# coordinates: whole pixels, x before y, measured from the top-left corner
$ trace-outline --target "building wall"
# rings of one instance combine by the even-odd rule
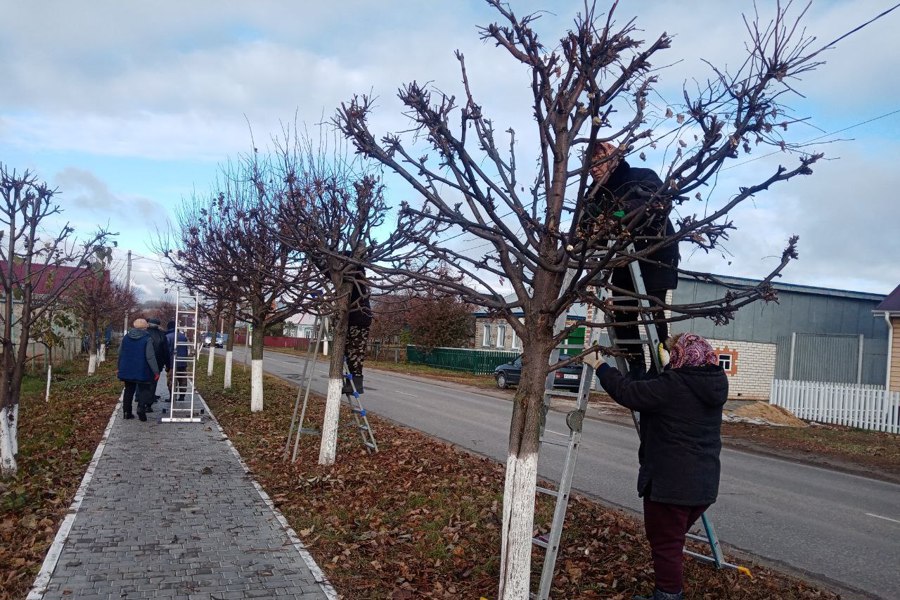
[[[768,401],[775,372],[776,356],[777,349],[775,344],[728,340],[708,339],[719,355],[720,363],[726,370],[729,382],[729,398]]]
[[[889,365],[890,373],[889,389],[892,391],[900,391],[900,317],[892,317],[891,322],[893,330],[891,353],[891,364]]]

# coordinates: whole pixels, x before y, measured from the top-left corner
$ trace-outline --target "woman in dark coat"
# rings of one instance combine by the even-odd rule
[[[658,377],[636,378],[624,375],[592,353],[584,361],[594,366],[602,387],[618,403],[641,414],[640,434],[638,492],[644,503],[645,530],[651,546],[656,582],[655,593],[644,600],[681,600],[683,596],[683,551],[686,534],[693,524],[717,498],[719,484],[722,410],[728,395],[728,382],[715,351],[705,339],[695,334],[680,334],[667,341],[670,357],[668,365]]]

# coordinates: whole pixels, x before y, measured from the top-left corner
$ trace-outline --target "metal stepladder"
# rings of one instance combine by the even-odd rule
[[[577,393],[553,390],[554,373],[550,373],[547,378],[542,413],[540,443],[566,447],[566,457],[557,490],[538,487],[537,492],[556,497],[553,518],[549,533],[532,538],[533,544],[546,549],[538,592],[531,597],[544,600],[549,598],[563,528],[582,434],[582,425],[590,394],[594,372],[586,363],[582,369],[581,385]],[[637,262],[631,262],[628,267],[633,282],[639,305],[643,309],[638,315],[646,336],[636,340],[617,340],[612,326],[606,328],[611,344],[630,342],[650,346],[652,359],[657,371],[661,371],[658,352],[659,340],[653,318],[649,313],[650,305]],[[684,548],[684,552],[693,557],[713,564],[718,568],[733,568],[749,575],[748,568],[728,563],[725,559],[711,521],[705,513],[701,516],[701,524],[705,535],[688,533],[688,538],[708,544],[710,548],[710,556]],[[554,397],[576,398],[576,408],[567,414],[566,422],[570,432],[560,440],[549,440],[550,432],[545,429],[546,415]],[[575,347],[580,351],[596,342],[595,338],[586,341],[585,346],[561,345],[554,349],[551,355],[550,365],[559,362],[560,351]],[[562,314],[557,320],[555,330],[560,332],[565,327],[566,315]],[[617,357],[617,366],[623,373],[628,371],[624,357]],[[640,434],[638,413],[632,413],[636,429]]]
[[[198,319],[200,299],[198,294],[182,294],[180,289],[176,293],[175,337],[172,364],[174,369],[171,375],[169,406],[162,411],[169,413],[159,420],[164,423],[181,422],[200,423],[203,410],[195,408],[196,391],[195,384],[196,365],[197,357],[196,346],[198,335]],[[180,398],[177,402],[181,404],[188,393],[190,397],[190,404],[188,408],[176,406],[176,398]],[[186,350],[186,356],[178,357],[179,350]],[[177,368],[178,363],[187,365],[183,371]],[[184,339],[179,335],[184,334]]]
[[[305,435],[321,435],[319,430],[308,428],[303,428],[307,409],[316,356],[320,342],[325,339],[328,329],[328,318],[324,316],[317,316],[315,320],[314,329],[317,333],[308,348],[304,364],[302,379],[295,402],[291,423],[284,451],[284,458],[291,454],[291,462],[295,462],[297,458],[300,436]],[[378,452],[377,444],[364,407],[352,379],[352,374],[345,371],[344,376],[347,380],[352,391],[343,393],[353,415],[356,427],[369,453]],[[345,368],[347,363],[345,357],[344,362]],[[303,396],[302,405],[300,400]],[[291,452],[292,440],[293,448]],[[300,415],[298,420],[298,411]]]

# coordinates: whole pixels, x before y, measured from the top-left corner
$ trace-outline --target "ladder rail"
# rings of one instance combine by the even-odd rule
[[[183,294],[180,288],[176,290],[176,307],[172,365],[173,372],[171,375],[172,387],[169,391],[169,406],[167,410],[169,416],[160,418],[160,422],[168,423],[179,422],[187,422],[198,423],[202,422],[202,417],[196,416],[196,372],[197,356],[190,354],[196,343],[200,299],[199,294],[191,293]],[[186,393],[190,393],[190,403],[189,408],[175,407],[176,396],[183,397]],[[178,357],[178,348],[188,348],[188,357]],[[178,368],[179,363],[187,363],[188,367],[181,375]],[[175,417],[176,413],[188,413],[187,417]],[[183,341],[179,339],[179,334],[183,334],[187,340]],[[183,387],[179,388],[179,381]]]

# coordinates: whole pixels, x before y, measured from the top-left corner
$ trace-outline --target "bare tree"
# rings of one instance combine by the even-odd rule
[[[792,91],[797,77],[819,66],[823,47],[817,48],[783,5],[770,23],[745,18],[749,38],[745,60],[734,72],[713,67],[709,79],[684,90],[682,104],[656,107],[650,101],[657,79],[655,64],[673,40],[665,33],[647,43],[635,37],[639,32],[633,20],[621,25],[613,21],[614,2],[605,17],[589,2],[556,47],[544,46],[535,28],[539,15],[519,17],[501,0],[486,0],[498,12],[499,22],[480,29],[482,38],[496,45],[528,74],[532,92],[523,99],[533,111],[536,143],[528,159],[535,158],[535,171],[526,188],[518,166],[525,163],[516,156],[516,133],[510,128],[508,141],[499,140],[495,123],[485,114],[471,87],[463,54],[456,52],[462,75],[461,99],[417,82],[404,85],[398,94],[413,125],[405,134],[374,135],[368,123],[373,98],[357,95],[339,109],[335,122],[363,156],[376,160],[408,182],[421,195],[422,204],[402,206],[400,222],[411,219],[445,224],[486,250],[477,253],[445,238],[418,237],[433,259],[453,265],[476,286],[443,281],[419,263],[412,271],[407,264],[370,265],[384,274],[417,278],[504,317],[522,341],[524,358],[511,421],[504,501],[499,598],[527,598],[542,395],[548,372],[579,357],[549,365],[553,348],[567,337],[570,329],[553,327],[575,301],[593,303],[600,313],[610,314],[614,307],[591,292],[593,286],[636,298],[638,294],[611,284],[611,271],[635,261],[653,265],[652,253],[682,242],[707,250],[717,248],[735,226],[729,215],[736,206],[779,182],[809,173],[822,154],[809,154],[785,136],[795,121],[782,102]],[[647,191],[641,208],[624,213],[591,178],[591,170],[652,153],[667,147],[661,187]],[[726,323],[738,308],[756,300],[775,298],[770,282],[796,254],[796,238],[790,239],[779,264],[759,285],[729,290],[723,297],[703,302],[674,305],[644,295],[653,311],[670,310],[670,321],[703,317]],[[776,146],[793,162],[735,190],[704,192],[722,167],[757,146]],[[665,214],[678,205],[683,216],[672,233],[644,228],[650,214]],[[601,143],[614,143],[611,154],[598,153]],[[637,323],[644,308],[629,309]],[[689,273],[699,279],[713,279],[708,273]],[[503,298],[507,284],[513,291],[511,298]],[[690,213],[693,200],[702,205]]]
[[[68,288],[76,281],[91,273],[86,267],[91,259],[107,257],[111,249],[105,247],[109,234],[102,229],[81,243],[75,241],[73,228],[66,222],[53,230],[62,208],[55,201],[56,192],[29,170],[19,174],[0,162],[0,221],[3,227],[0,231],[0,293],[4,302],[0,338],[2,353],[0,372],[0,477],[14,476],[17,470],[19,397],[32,327],[48,315]]]
[[[121,322],[127,313],[135,308],[136,297],[133,291],[112,280],[110,273],[104,262],[98,262],[92,267],[90,275],[81,278],[75,282],[63,300],[64,306],[74,314],[81,323],[83,330],[89,341],[89,352],[88,375],[95,374],[98,360],[98,339],[111,324]]]

